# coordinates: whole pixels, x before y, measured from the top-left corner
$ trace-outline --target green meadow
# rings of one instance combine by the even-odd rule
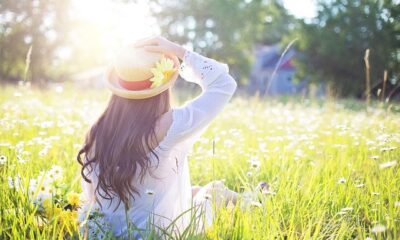
[[[366,111],[362,102],[348,101],[297,99],[275,99],[259,97],[245,97],[238,93],[212,123],[195,144],[188,157],[193,185],[203,185],[212,180],[223,179],[228,187],[239,192],[253,191],[255,186],[262,181],[269,182],[270,189],[258,195],[247,208],[234,207],[224,208],[216,214],[213,226],[200,236],[181,235],[183,239],[400,239],[400,121],[399,106],[375,103]],[[34,90],[21,87],[2,87],[0,91],[0,239],[80,239],[76,211],[79,205],[73,204],[74,196],[80,193],[80,166],[76,160],[76,155],[82,144],[87,131],[105,107],[110,95],[107,90],[78,90],[71,88],[51,88],[47,90]],[[39,206],[37,196],[48,196],[49,191],[56,201],[47,202],[47,210]],[[174,104],[185,102],[190,98],[179,93]]]

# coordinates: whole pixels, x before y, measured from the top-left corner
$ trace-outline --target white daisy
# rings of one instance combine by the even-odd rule
[[[380,233],[385,231],[386,230],[386,226],[385,226],[381,224],[379,224],[375,225],[372,229],[372,232],[375,233]]]
[[[339,183],[341,184],[346,182],[346,179],[343,177],[339,179],[338,182]]]
[[[250,205],[253,206],[258,207],[262,207],[262,204],[258,201],[251,201]]]
[[[252,168],[257,168],[261,166],[261,162],[258,158],[253,156],[253,157],[250,158],[249,161]]]
[[[6,163],[7,159],[8,158],[4,155],[1,155],[0,158],[0,165],[4,165]]]
[[[396,160],[394,161],[386,162],[379,165],[379,168],[382,169],[389,168],[397,165],[397,161]]]

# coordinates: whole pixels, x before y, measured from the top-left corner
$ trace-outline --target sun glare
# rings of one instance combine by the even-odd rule
[[[98,41],[102,47],[102,51],[106,51],[106,57],[110,57],[113,53],[120,46],[144,37],[147,37],[155,34],[159,34],[159,29],[155,19],[151,15],[146,1],[140,1],[133,3],[127,3],[108,0],[74,0],[73,2],[72,11],[76,19],[84,25],[90,26],[85,35],[89,35],[93,41]]]

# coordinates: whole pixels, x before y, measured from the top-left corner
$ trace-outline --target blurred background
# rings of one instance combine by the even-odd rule
[[[183,45],[187,48],[229,64],[231,73],[238,82],[240,91],[252,95],[275,95],[332,96],[362,99],[369,96],[386,101],[400,100],[400,0],[394,0],[204,0],[200,1],[182,0],[38,0],[0,0],[0,82],[2,86],[10,84],[29,85],[33,87],[46,88],[55,84],[60,87],[67,83],[78,87],[105,88],[101,77],[105,66],[111,62],[114,52],[122,45],[144,37],[160,34]]]

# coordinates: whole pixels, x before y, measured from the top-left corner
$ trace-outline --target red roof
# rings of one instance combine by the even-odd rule
[[[286,61],[286,62],[282,64],[280,68],[285,69],[293,69],[295,68],[292,62],[292,59],[288,59],[288,61]]]

